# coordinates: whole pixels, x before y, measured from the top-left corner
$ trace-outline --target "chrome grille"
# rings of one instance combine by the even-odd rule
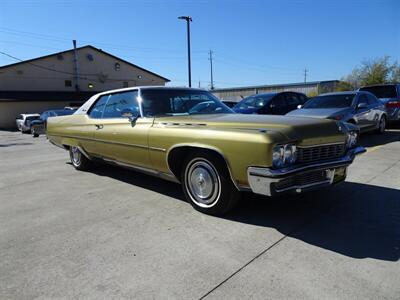
[[[312,171],[289,177],[282,180],[276,183],[275,184],[275,189],[278,190],[282,190],[290,188],[297,186],[302,186],[311,184],[315,184],[320,182],[324,182],[328,179],[327,177],[326,170],[319,170],[317,171]]]
[[[302,163],[307,163],[317,161],[335,159],[340,157],[344,155],[345,151],[345,144],[332,144],[328,145],[323,145],[311,147],[297,147],[297,162]]]

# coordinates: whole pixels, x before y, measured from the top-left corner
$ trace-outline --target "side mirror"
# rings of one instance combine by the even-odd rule
[[[138,118],[140,117],[140,114],[137,112],[136,112],[131,109],[125,109],[121,111],[121,117],[124,118],[128,118],[129,122],[131,123],[132,127],[134,127]]]
[[[360,103],[357,105],[357,109],[363,109],[368,108],[368,105],[365,103]]]

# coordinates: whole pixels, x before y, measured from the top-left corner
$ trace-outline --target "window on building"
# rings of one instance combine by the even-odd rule
[[[123,85],[124,88],[129,87],[129,84],[126,80],[125,82],[124,80]]]
[[[72,87],[72,81],[70,80],[65,80],[65,87]]]
[[[116,71],[120,71],[121,66],[120,65],[118,62],[117,63],[116,62],[114,66]]]

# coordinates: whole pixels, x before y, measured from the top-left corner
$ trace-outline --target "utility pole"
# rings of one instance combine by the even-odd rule
[[[78,91],[80,90],[79,84],[78,79],[79,81],[79,75],[78,62],[77,51],[76,44],[76,40],[73,40],[73,45],[74,49],[73,56],[74,68],[75,90]]]
[[[308,71],[305,67],[304,72],[304,83],[308,82],[307,81],[307,75]]]
[[[213,60],[212,56],[213,52],[212,50],[209,50],[209,54],[210,66],[210,73],[211,77],[210,86],[211,84],[210,89],[212,90],[214,89],[213,74]]]
[[[188,84],[190,88],[191,86],[191,68],[190,45],[190,22],[192,22],[192,18],[189,16],[181,16],[177,18],[179,19],[186,20],[187,24],[187,41],[188,59]]]

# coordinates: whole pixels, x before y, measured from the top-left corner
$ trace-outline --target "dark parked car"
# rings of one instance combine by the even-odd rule
[[[353,91],[349,92],[341,92],[324,94],[310,99],[302,107],[287,114],[287,116],[325,118],[356,124],[360,129],[360,131],[366,131],[375,130],[382,134],[385,131],[387,118],[386,110],[382,102],[377,99],[374,95],[368,92],[358,91]]]
[[[38,119],[35,120],[30,123],[30,129],[33,137],[37,137],[41,134],[42,134],[46,133],[47,123],[47,121],[48,117],[52,117],[59,116],[69,115],[73,114],[76,110],[77,109],[61,109],[59,110],[51,110],[43,112]]]
[[[238,102],[239,101],[224,100],[221,101],[227,106],[231,108],[233,108]]]
[[[363,91],[367,91],[373,94],[382,101],[385,105],[389,121],[400,121],[400,84],[386,84],[384,85],[375,85],[371,86],[363,87],[358,90]]]
[[[295,109],[300,105],[304,104],[308,99],[306,95],[300,93],[292,92],[281,92],[279,93],[274,93],[256,94],[245,98],[233,107],[233,110],[236,112],[246,114],[259,114],[280,115],[284,115],[289,112]]]

